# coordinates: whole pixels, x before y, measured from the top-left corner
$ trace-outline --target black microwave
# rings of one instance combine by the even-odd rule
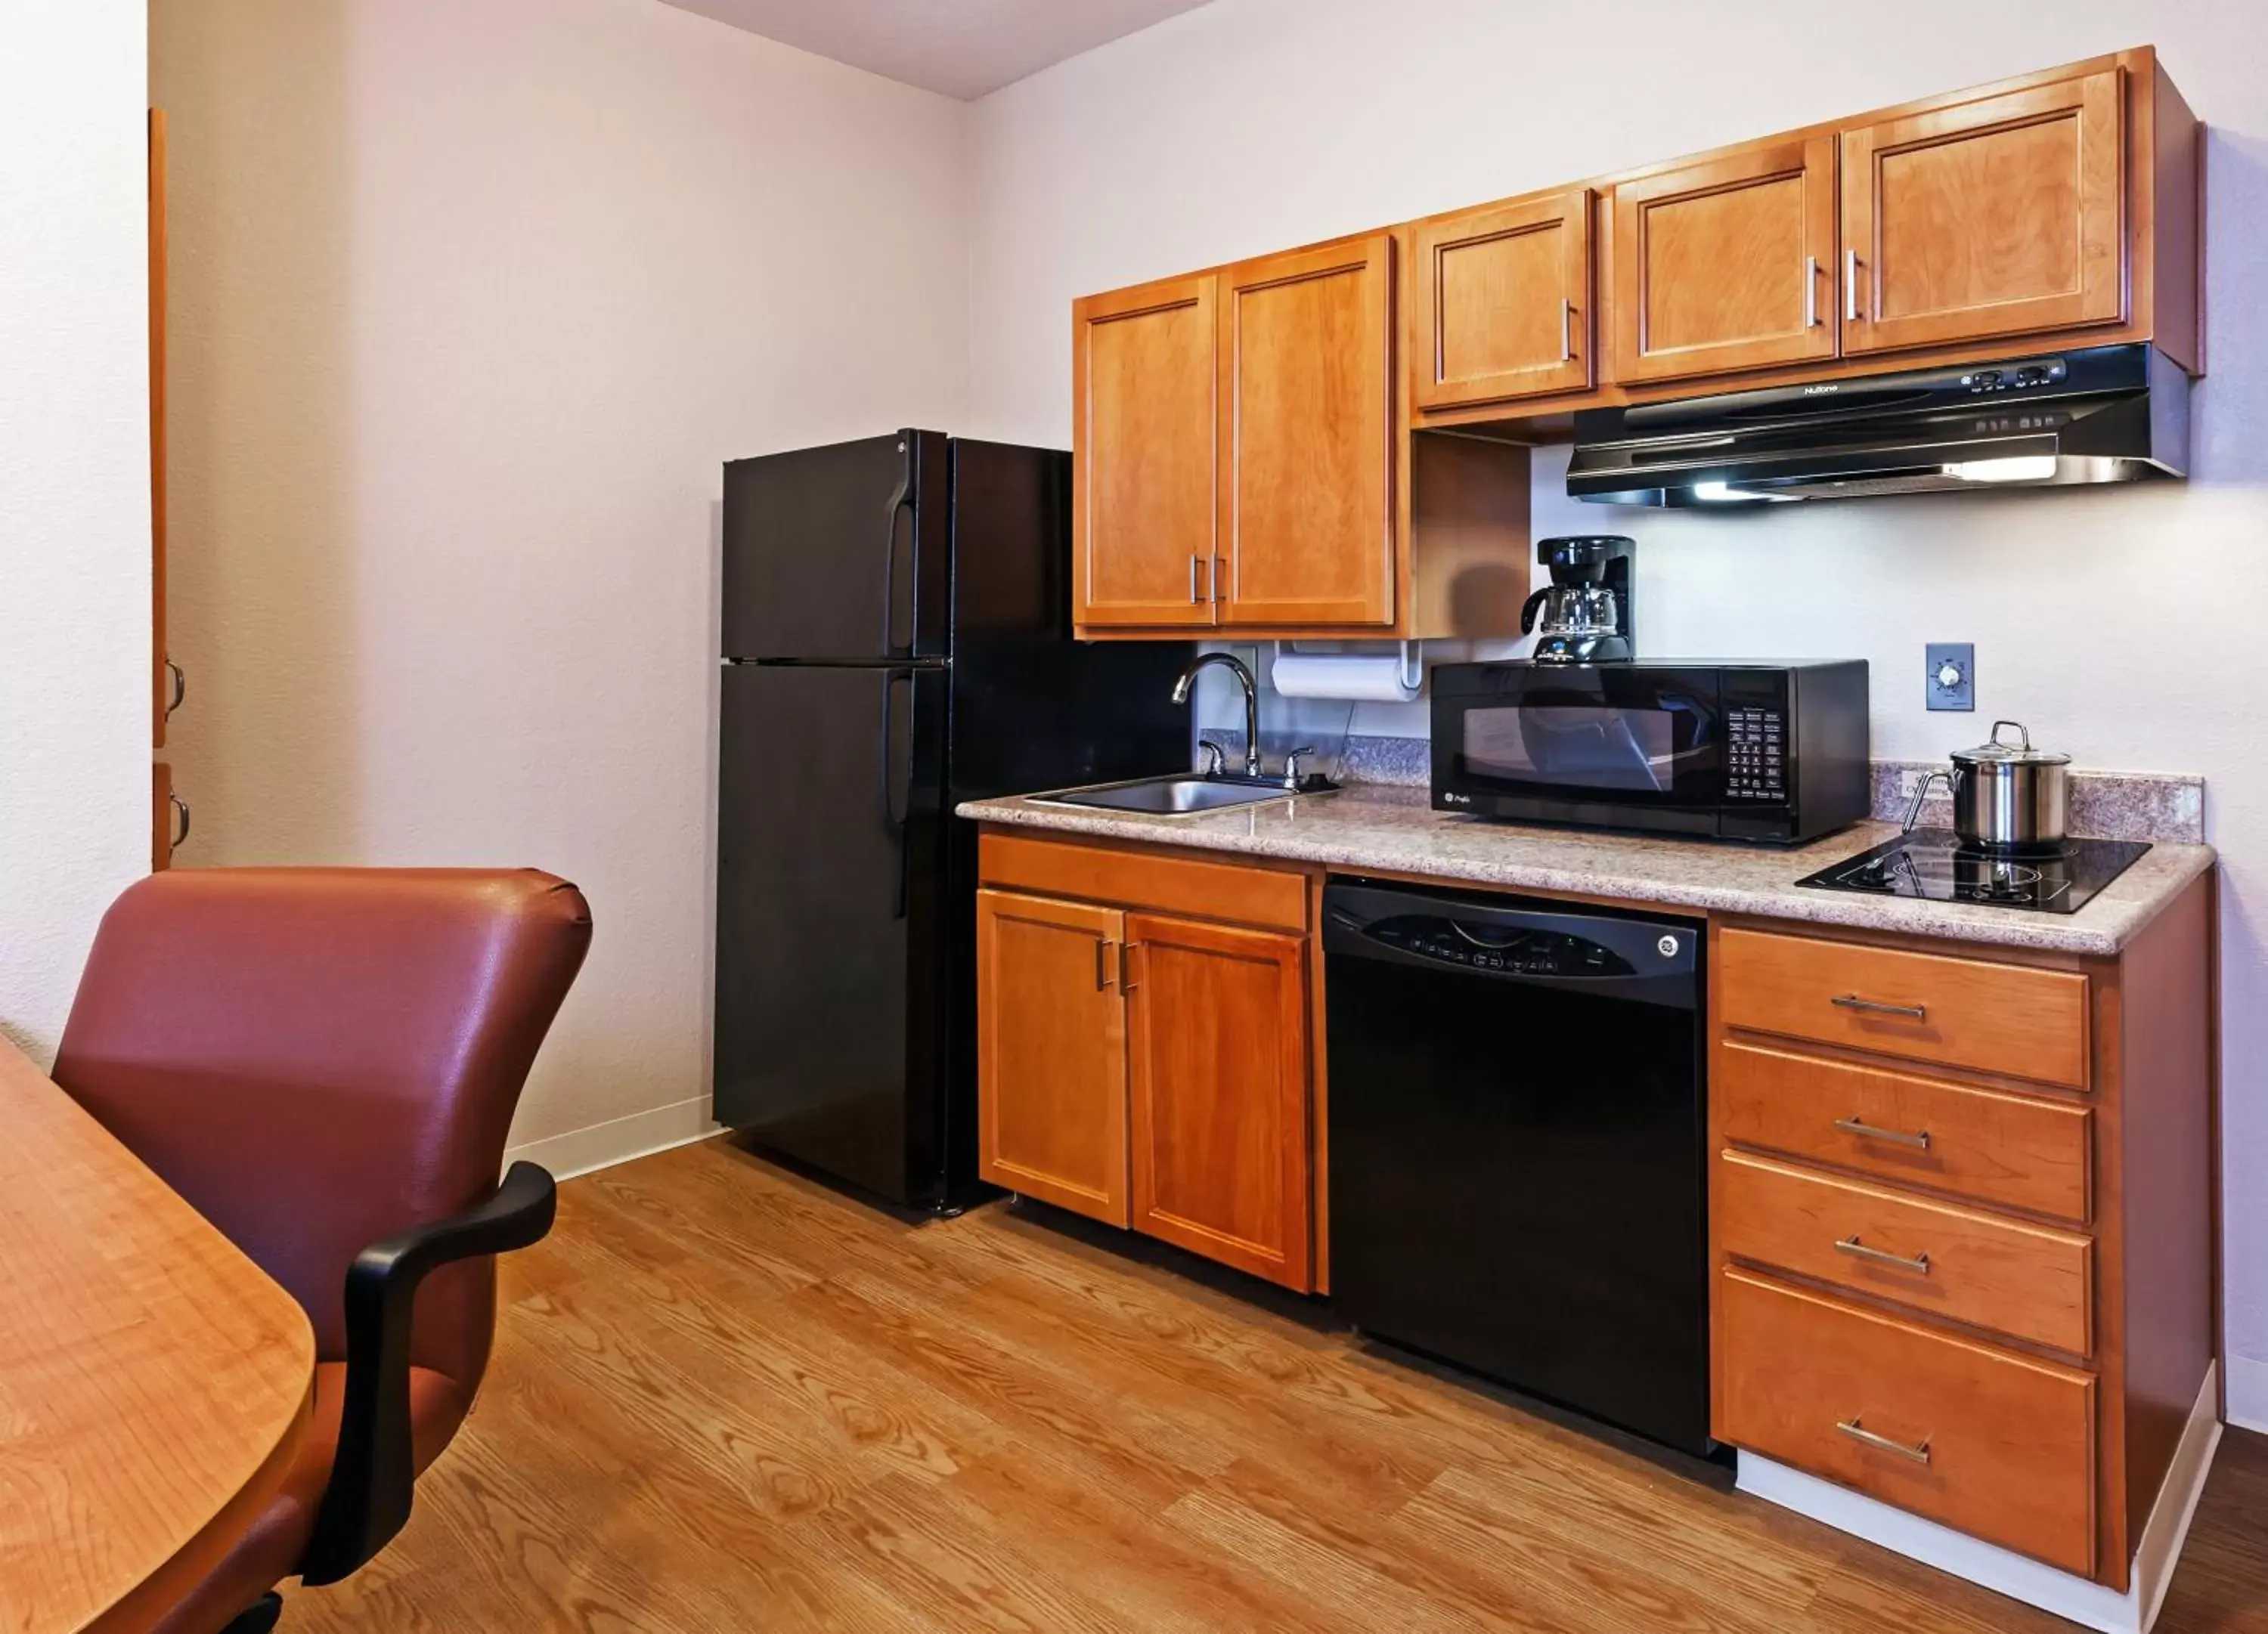
[[[1434,808],[1502,819],[1782,843],[1803,843],[1865,818],[1871,811],[1868,666],[1865,661],[1734,663],[1646,660],[1587,666],[1513,661],[1442,666],[1432,670],[1432,791]]]

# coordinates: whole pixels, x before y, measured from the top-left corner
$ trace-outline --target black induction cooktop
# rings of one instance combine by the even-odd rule
[[[2088,839],[2069,839],[2055,849],[2031,854],[2002,853],[1966,846],[1949,830],[1920,828],[1798,880],[1798,886],[2055,913],[2073,913],[2150,849],[2146,843]]]

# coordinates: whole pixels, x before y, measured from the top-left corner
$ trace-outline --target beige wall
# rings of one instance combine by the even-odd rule
[[[1927,758],[1978,739],[1994,714],[2016,717],[2088,765],[2201,772],[2224,865],[2227,1275],[2234,1401],[2268,1421],[2268,762],[2254,704],[2268,680],[2268,22],[2257,1],[1914,0],[1863,18],[1769,0],[1611,0],[1575,7],[1460,0],[1221,0],[1005,89],[976,105],[971,424],[979,434],[1052,441],[1070,432],[1069,303],[1075,295],[1541,187],[2129,45],[2154,42],[2211,134],[2210,378],[2197,392],[2195,480],[2179,487],[1791,506],[1757,517],[1675,517],[1569,504],[1561,453],[1537,459],[1535,525],[1539,534],[1617,528],[1640,541],[1641,646],[1654,653],[1858,655],[1874,662],[1876,752]],[[1922,644],[1932,638],[1978,644],[1979,714],[1923,711]],[[1364,706],[1358,730],[1424,732],[1424,706]]]
[[[0,1030],[44,1061],[55,1045],[98,919],[117,893],[148,871],[151,688],[144,17],[143,0],[76,0],[70,5],[14,5],[0,19]]]
[[[967,306],[962,106],[820,60],[651,0],[154,0],[155,88],[170,114],[174,158],[173,651],[191,676],[173,755],[197,821],[181,863],[533,864],[576,880],[594,905],[594,949],[539,1064],[513,1136],[567,1168],[701,1128],[707,1089],[718,497],[724,459],[917,423],[954,424],[963,404]]]

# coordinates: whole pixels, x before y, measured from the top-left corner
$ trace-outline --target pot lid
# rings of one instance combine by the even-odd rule
[[[1995,721],[1991,738],[1984,744],[1952,752],[1952,759],[1957,763],[1972,764],[1987,762],[2051,765],[2069,764],[2072,756],[2065,753],[2033,748],[2027,728],[2015,721]],[[2003,728],[2014,728],[2020,735],[2021,742],[2015,745],[2001,741]]]

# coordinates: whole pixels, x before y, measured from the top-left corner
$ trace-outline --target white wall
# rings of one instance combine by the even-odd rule
[[[983,434],[1052,442],[1070,435],[1069,304],[1075,295],[1489,199],[2133,44],[2154,43],[2211,133],[2210,378],[2198,389],[2194,479],[2184,487],[1852,503],[1713,519],[1573,506],[1563,496],[1564,454],[1537,458],[1537,534],[1616,526],[1640,539],[1641,643],[1655,653],[1864,655],[1875,664],[1874,744],[1881,756],[1926,758],[1980,738],[1993,714],[2016,717],[2089,766],[2203,773],[2224,871],[2227,1292],[2235,1380],[2253,1417],[2268,1417],[2268,1196],[2254,1182],[2268,1164],[2268,764],[2250,703],[2268,687],[2268,17],[2253,0],[2150,5],[2101,0],[1905,0],[1889,26],[1841,27],[1828,12],[1765,0],[1610,0],[1572,8],[1466,0],[1222,0],[1000,91],[976,106],[972,271],[972,424]],[[1931,638],[1978,643],[1979,714],[1931,717],[1922,710],[1922,644]],[[1424,710],[1366,708],[1367,730],[1423,732]]]
[[[707,1089],[718,468],[728,457],[961,416],[967,358],[965,107],[647,0],[155,0],[155,67],[173,149],[173,651],[191,676],[173,753],[197,825],[181,863],[533,864],[577,880],[594,907],[594,947],[531,1083],[513,1137],[566,1167],[701,1127]]]
[[[0,1028],[44,1062],[53,1051],[100,912],[149,865],[150,592],[144,12],[143,0],[77,0],[66,6],[0,0]]]

